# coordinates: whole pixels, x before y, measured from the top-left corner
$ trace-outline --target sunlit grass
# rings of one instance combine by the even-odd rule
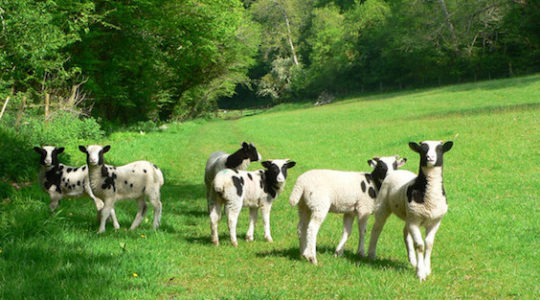
[[[115,232],[109,223],[105,235],[96,235],[96,217],[91,199],[63,200],[56,214],[48,213],[48,197],[35,185],[0,202],[0,298],[94,298],[150,299],[161,298],[240,298],[244,299],[337,298],[538,298],[540,261],[538,257],[540,224],[538,198],[540,187],[538,172],[540,137],[540,75],[514,79],[340,100],[333,104],[320,107],[281,108],[236,120],[220,121],[199,121],[170,125],[168,130],[144,134],[123,132],[114,134],[99,143],[113,145],[106,158],[109,163],[122,164],[141,159],[150,160],[164,170],[166,185],[162,188],[163,220],[159,231],[151,230],[152,210],[137,231],[126,231],[135,216],[136,206],[131,200],[118,203],[116,211],[122,228]],[[437,235],[433,256],[433,273],[421,284],[408,264],[401,235],[402,223],[395,217],[390,218],[381,236],[377,261],[371,262],[354,255],[358,233],[355,227],[342,258],[334,258],[333,253],[341,235],[342,216],[329,215],[322,226],[317,243],[319,267],[300,259],[296,234],[297,210],[289,206],[287,199],[295,180],[302,172],[315,168],[329,168],[347,170],[369,170],[366,160],[373,156],[398,154],[409,159],[404,169],[417,171],[419,157],[407,148],[407,142],[423,139],[453,140],[456,146],[445,156],[445,182],[450,208]],[[219,224],[221,247],[211,245],[203,179],[205,160],[215,150],[235,151],[243,140],[255,143],[264,159],[289,158],[298,162],[290,171],[286,189],[274,204],[271,218],[274,243],[264,242],[261,219],[257,225],[254,243],[243,242],[248,220],[246,210],[241,214],[238,227],[239,247],[234,249],[228,240],[228,231],[224,219]],[[84,164],[84,155],[77,151],[75,140],[66,150],[72,164]],[[256,162],[250,169],[261,168]]]

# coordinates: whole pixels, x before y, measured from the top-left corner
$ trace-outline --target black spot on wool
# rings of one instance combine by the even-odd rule
[[[145,169],[142,170],[144,171],[142,172],[147,173],[147,170]]]
[[[365,194],[366,190],[366,185],[364,181],[362,181],[361,184],[362,192],[364,192]]]
[[[62,192],[61,191],[61,184],[62,172],[60,171],[58,166],[56,166],[46,172],[45,175],[45,179],[44,184],[43,184],[46,190],[49,190],[53,185],[58,193]]]
[[[242,196],[243,188],[242,190],[243,184],[244,182],[242,177],[239,177],[233,176],[232,179],[236,189],[237,193],[238,196]]]
[[[86,167],[87,166],[83,166],[81,170],[84,171],[85,171]]]
[[[81,182],[79,181],[77,181],[77,186],[80,186]]]
[[[104,165],[102,165],[101,172],[101,174],[104,179],[104,181],[101,187],[103,188],[101,189],[108,189],[112,188],[114,192],[116,192],[115,181],[115,180],[117,177],[118,176],[114,173],[113,172],[110,176],[108,170],[108,168]]]
[[[370,187],[368,191],[369,196],[373,199],[377,198],[376,197],[376,192],[374,188],[372,187]]]
[[[253,180],[252,175],[249,173],[247,174],[249,179],[252,180]]]

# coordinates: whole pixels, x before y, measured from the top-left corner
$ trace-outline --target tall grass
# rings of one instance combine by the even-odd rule
[[[92,200],[62,200],[58,212],[49,214],[47,197],[35,184],[0,202],[0,298],[114,298],[129,299],[198,298],[279,299],[302,298],[505,298],[538,298],[540,261],[538,257],[540,224],[538,198],[540,187],[538,172],[540,137],[540,75],[515,79],[347,99],[326,106],[276,110],[231,121],[198,121],[171,125],[167,131],[144,134],[118,133],[96,142],[113,145],[105,160],[119,165],[138,159],[150,160],[164,170],[166,183],[162,190],[163,221],[159,231],[151,230],[152,213],[136,231],[126,231],[136,212],[134,201],[119,202],[116,209],[122,229],[115,231],[109,223],[106,234],[96,235],[97,225]],[[404,169],[417,172],[418,156],[407,148],[407,142],[424,139],[454,140],[456,146],[445,156],[445,186],[450,207],[437,236],[432,257],[433,273],[421,284],[408,264],[402,239],[402,222],[395,217],[390,218],[381,236],[375,263],[354,255],[358,234],[355,228],[342,258],[332,256],[341,235],[342,216],[329,215],[321,227],[317,243],[319,266],[313,266],[300,258],[296,233],[297,213],[288,204],[287,198],[296,178],[303,172],[315,168],[351,170],[369,170],[366,160],[373,156],[398,154],[409,159]],[[225,220],[220,221],[221,247],[211,245],[203,179],[205,160],[215,150],[235,151],[244,140],[254,143],[265,159],[292,158],[298,165],[289,171],[286,190],[275,202],[271,217],[274,243],[264,242],[261,221],[257,224],[254,243],[242,241],[248,222],[248,213],[243,211],[238,222],[239,248],[231,247]],[[84,164],[84,156],[74,147],[66,150],[73,164]],[[250,169],[261,168],[256,162]]]

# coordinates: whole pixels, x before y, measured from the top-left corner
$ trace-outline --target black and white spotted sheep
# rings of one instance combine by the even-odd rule
[[[298,205],[299,222],[297,228],[301,255],[314,264],[317,264],[316,251],[316,241],[319,228],[329,212],[344,214],[343,225],[343,235],[335,251],[336,256],[342,255],[347,240],[351,232],[354,219],[358,218],[359,240],[357,253],[364,257],[364,240],[368,217],[373,213],[374,201],[381,185],[386,176],[405,164],[407,158],[399,159],[398,155],[389,157],[375,157],[367,162],[373,169],[372,173],[360,172],[350,172],[334,170],[310,170],[299,176],[289,198],[289,202],[293,206]]]
[[[235,247],[238,245],[236,231],[236,226],[239,214],[243,206],[249,207],[250,211],[250,221],[246,237],[246,241],[252,241],[259,207],[261,208],[264,226],[264,236],[267,241],[273,242],[270,229],[270,213],[273,202],[284,189],[287,175],[287,170],[295,166],[296,163],[287,159],[271,160],[262,162],[262,166],[266,169],[249,172],[227,169],[221,171],[217,174],[213,183],[213,188],[217,195],[216,200],[210,208],[211,231],[212,241],[215,245],[219,245],[218,230],[218,221],[220,216],[222,204],[226,207],[231,242]]]
[[[216,196],[212,186],[214,178],[218,172],[225,169],[240,170],[247,170],[247,169],[251,162],[258,161],[262,159],[255,146],[250,143],[243,142],[240,149],[232,154],[220,151],[212,153],[208,159],[205,168],[205,172],[204,179],[206,187],[207,205],[209,213],[211,208],[215,206]],[[219,216],[211,213],[211,224],[219,222],[219,219],[212,219],[213,218],[218,218]]]
[[[55,210],[62,198],[76,198],[89,197],[93,200],[98,211],[102,209],[104,205],[102,200],[94,196],[90,187],[87,166],[76,167],[68,166],[59,162],[58,155],[64,152],[64,147],[45,146],[43,147],[33,147],[34,151],[40,154],[40,169],[38,175],[38,181],[40,185],[49,195],[50,199],[50,203],[49,207],[51,212]],[[110,216],[116,224],[117,222],[114,213]]]
[[[114,209],[115,202],[124,199],[136,199],[139,208],[135,218],[129,230],[132,230],[138,227],[142,221],[147,211],[147,205],[145,199],[147,196],[154,209],[154,214],[153,227],[157,229],[160,225],[162,206],[160,199],[160,188],[164,182],[163,175],[160,169],[155,165],[147,161],[138,161],[122,166],[115,166],[104,164],[104,154],[112,148],[108,145],[104,147],[97,145],[91,145],[87,147],[83,146],[79,146],[79,150],[87,155],[87,164],[89,171],[90,186],[94,194],[104,201],[104,207],[101,212],[101,218],[98,233],[105,232],[105,221]]]
[[[375,220],[372,230],[368,254],[371,259],[375,259],[377,242],[381,232],[388,217],[393,213],[406,222],[403,231],[403,237],[407,249],[409,262],[416,268],[417,276],[421,282],[431,273],[431,254],[435,236],[441,221],[448,209],[446,194],[443,184],[443,155],[452,148],[454,142],[425,141],[418,144],[410,141],[409,147],[420,155],[420,163],[418,175],[408,171],[397,171],[389,175],[385,180],[376,201],[376,207],[374,212]],[[424,241],[419,227],[426,227],[426,236]]]

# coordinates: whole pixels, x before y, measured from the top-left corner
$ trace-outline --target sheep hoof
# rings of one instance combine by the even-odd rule
[[[238,247],[238,242],[234,241],[232,241],[232,245],[235,247]]]
[[[421,281],[425,281],[427,276],[426,272],[422,271],[418,271],[417,274],[418,279]]]
[[[374,261],[376,259],[376,255],[374,253],[370,253],[368,256],[369,259]]]
[[[212,240],[213,245],[215,246],[219,246],[219,240]]]
[[[317,265],[317,260],[315,256],[305,255],[303,255],[308,261],[315,265]]]
[[[337,251],[337,249],[334,254],[334,257],[338,257],[342,256],[344,251],[342,250]]]
[[[248,242],[252,242],[254,240],[253,236],[246,236],[245,240]]]
[[[265,237],[266,241],[272,243],[273,241],[272,237]]]

